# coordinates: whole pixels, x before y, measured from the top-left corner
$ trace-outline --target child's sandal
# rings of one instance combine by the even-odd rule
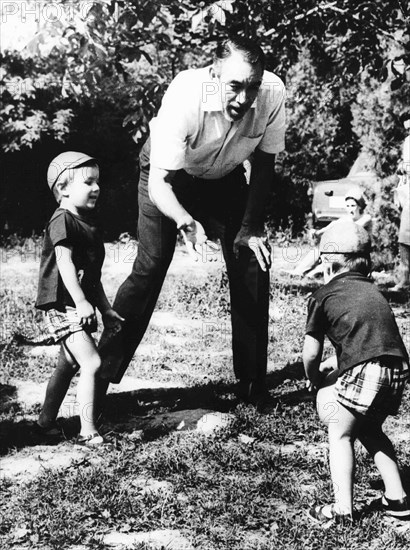
[[[87,436],[85,436],[79,435],[76,440],[75,444],[81,446],[90,448],[94,448],[100,446],[104,443],[104,439],[103,438],[98,432],[95,432]]]
[[[328,505],[319,505],[309,509],[307,513],[309,518],[317,523],[322,524],[330,523],[332,522],[340,524],[347,523],[352,523],[353,519],[351,514],[340,514],[336,512],[334,504]]]
[[[404,498],[397,500],[388,499],[384,494],[379,501],[384,512],[389,516],[402,521],[410,521],[410,507],[407,496],[403,497]]]

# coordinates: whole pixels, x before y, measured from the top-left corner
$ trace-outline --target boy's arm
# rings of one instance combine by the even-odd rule
[[[303,361],[306,375],[308,379],[313,387],[317,387],[319,386],[322,375],[320,371],[320,366],[323,349],[324,335],[317,335],[313,336],[310,334],[306,334],[304,342],[303,353]]]
[[[72,248],[67,245],[60,244],[55,246],[56,261],[59,272],[63,282],[66,288],[74,302],[76,307],[77,313],[80,319],[80,324],[87,324],[92,323],[95,317],[94,307],[87,300],[78,280],[77,274],[72,257]]]

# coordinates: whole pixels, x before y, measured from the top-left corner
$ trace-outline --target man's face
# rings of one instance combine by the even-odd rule
[[[253,65],[244,60],[240,53],[234,52],[230,57],[214,64],[213,71],[215,77],[219,82],[220,89],[222,100],[222,107],[225,118],[230,121],[236,121],[242,119],[246,112],[249,110],[255,99],[262,81],[263,71],[259,63]]]
[[[403,125],[406,131],[409,132],[410,128],[410,118],[405,120],[404,119]]]

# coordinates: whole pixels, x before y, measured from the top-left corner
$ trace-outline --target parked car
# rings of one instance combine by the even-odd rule
[[[374,187],[377,183],[377,178],[372,165],[370,157],[364,153],[360,153],[357,159],[346,177],[341,179],[314,182],[311,187],[310,193],[312,197],[311,216],[310,225],[314,228],[318,228],[322,227],[346,214],[345,203],[344,197],[347,191],[354,186],[358,186],[364,189],[369,186]]]

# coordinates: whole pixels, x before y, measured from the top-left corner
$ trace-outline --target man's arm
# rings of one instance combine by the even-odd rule
[[[275,172],[275,154],[270,154],[256,149],[253,159],[250,179],[248,200],[243,219],[242,225],[250,227],[255,231],[263,231],[265,208],[270,188]]]
[[[101,281],[99,281],[97,285],[96,292],[96,304],[102,316],[104,327],[109,329],[114,332],[118,332],[121,328],[121,324],[124,320],[111,306],[109,302],[104,289]]]
[[[178,226],[185,220],[192,220],[191,216],[179,202],[172,188],[171,183],[176,171],[158,168],[151,166],[149,174],[148,189],[150,199],[163,214],[174,221]]]
[[[148,190],[150,199],[161,212],[176,223],[177,229],[181,231],[185,244],[190,255],[197,261],[201,255],[200,247],[205,244],[216,250],[218,249],[217,245],[209,242],[205,233],[204,229],[200,223],[194,219],[178,200],[172,188],[171,183],[175,171],[158,168],[151,166],[150,171],[148,185]]]
[[[248,199],[240,230],[236,237],[234,244],[234,252],[239,253],[239,246],[248,246],[253,250],[256,256],[262,270],[265,271],[271,267],[271,253],[264,236],[264,223],[265,207],[268,197],[270,186],[275,174],[275,154],[270,154],[256,149],[253,157],[249,188]]]

